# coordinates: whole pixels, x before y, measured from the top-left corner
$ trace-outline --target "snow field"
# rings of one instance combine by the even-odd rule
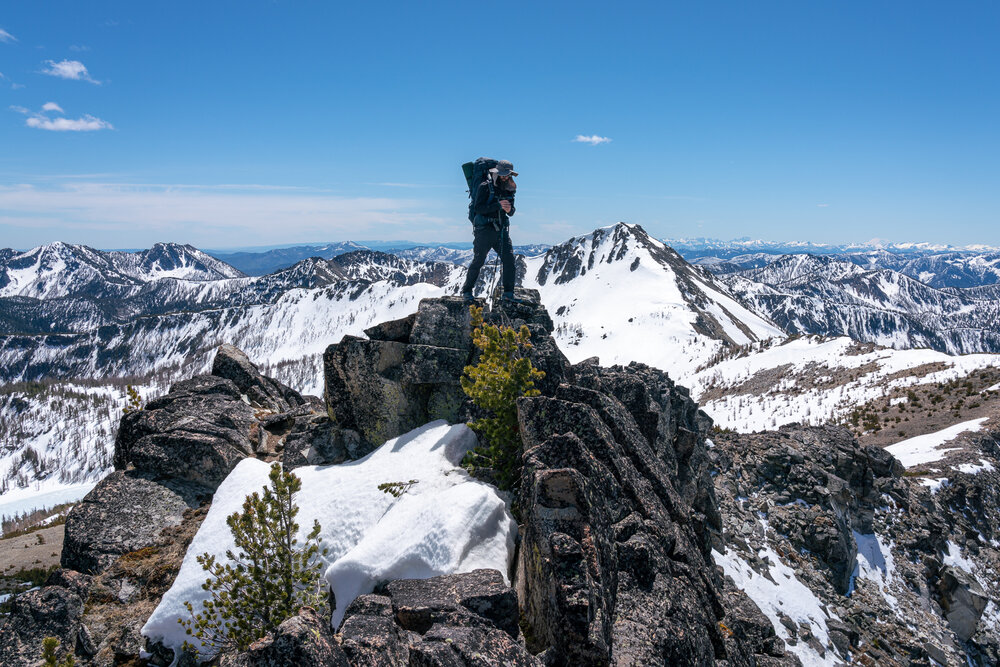
[[[297,497],[300,544],[316,520],[320,521],[322,545],[330,550],[323,560],[325,579],[336,599],[332,625],[336,630],[348,605],[359,595],[372,591],[378,582],[401,578],[423,578],[484,568],[499,570],[506,579],[517,527],[497,489],[471,478],[458,465],[465,453],[478,444],[475,434],[465,426],[436,421],[389,441],[363,459],[335,466],[308,466],[294,469],[303,486]],[[242,507],[245,497],[267,485],[270,465],[255,459],[243,460],[216,491],[211,509],[190,546],[176,580],[142,630],[142,634],[178,651],[186,637],[177,619],[189,617],[183,603],[190,600],[197,610],[209,595],[201,587],[207,576],[195,558],[205,552],[224,560],[226,551],[236,549],[225,518]],[[379,483],[404,482],[418,480],[398,499],[377,489]]]

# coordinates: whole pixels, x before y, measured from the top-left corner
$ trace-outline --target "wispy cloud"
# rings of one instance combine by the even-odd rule
[[[609,143],[613,140],[608,137],[604,137],[597,135],[577,135],[573,140],[573,142],[580,143],[586,143],[594,146],[605,143]]]
[[[83,52],[90,51],[90,47],[85,45],[72,45],[68,48],[72,51],[77,52]]]
[[[827,203],[820,203],[822,204],[817,204],[817,207],[823,208],[828,207],[831,205]]]
[[[285,191],[282,186],[242,185],[244,192],[235,192],[215,186],[73,182],[50,186],[28,185],[0,186],[0,227],[56,230],[45,234],[58,238],[114,238],[117,244],[143,245],[155,238],[181,239],[205,246],[231,245],[234,238],[249,238],[262,244],[336,238],[374,238],[417,234],[430,238],[453,221],[426,214],[427,201],[399,198],[342,197],[323,193]]]
[[[96,84],[101,83],[91,77],[86,67],[82,62],[74,60],[64,60],[57,62],[50,60],[46,60],[47,69],[42,69],[42,73],[60,78],[74,80],[84,80]]]
[[[5,30],[0,29],[0,42],[9,43],[19,41],[15,37]]]
[[[48,102],[43,106],[41,111],[36,112],[21,106],[13,105],[9,108],[18,113],[28,116],[25,122],[26,126],[37,129],[52,131],[94,131],[108,129],[114,129],[110,123],[94,116],[86,114],[80,118],[74,119],[62,117],[53,117],[47,114],[55,112],[62,114],[63,110],[59,105],[53,102]]]

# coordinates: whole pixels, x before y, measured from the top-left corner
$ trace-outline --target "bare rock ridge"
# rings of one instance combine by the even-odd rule
[[[551,666],[646,665],[795,666],[807,655],[812,663],[877,665],[998,664],[1000,644],[985,618],[998,593],[960,565],[953,548],[1000,570],[996,547],[1000,527],[1000,480],[995,470],[957,478],[934,493],[904,476],[900,463],[879,447],[861,447],[846,429],[797,427],[756,434],[712,433],[712,419],[662,371],[643,365],[601,367],[595,358],[572,366],[554,343],[552,321],[534,290],[518,290],[523,303],[486,311],[487,321],[530,328],[533,363],[546,373],[538,396],[517,401],[523,449],[521,482],[512,500],[520,525],[515,564],[509,573],[486,570],[424,579],[388,581],[350,603],[339,629],[307,607],[242,653],[219,655],[219,665]],[[458,383],[463,367],[474,360],[468,309],[458,297],[423,299],[414,315],[368,328],[366,338],[346,336],[324,353],[325,400],[303,396],[262,373],[238,348],[221,346],[210,373],[176,383],[167,394],[122,418],[115,446],[115,469],[68,516],[61,566],[41,589],[18,596],[0,632],[0,665],[37,665],[44,636],[56,636],[81,665],[171,664],[173,653],[146,641],[138,632],[174,578],[215,491],[240,460],[249,457],[295,466],[338,463],[360,458],[387,440],[436,419],[463,423],[476,415]],[[750,569],[746,576],[777,586],[773,572],[780,559],[816,600],[821,618],[802,624],[758,596],[752,600],[718,562],[723,556]],[[871,557],[877,533],[895,544],[900,581],[874,588],[858,571],[859,554]],[[984,436],[983,455],[997,458],[996,442]]]

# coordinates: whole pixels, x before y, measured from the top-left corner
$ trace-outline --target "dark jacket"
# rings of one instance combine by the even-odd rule
[[[475,215],[473,223],[475,227],[483,227],[492,226],[494,221],[499,218],[501,210],[500,199],[508,199],[511,204],[511,210],[508,216],[512,216],[515,211],[514,204],[515,192],[506,190],[498,185],[491,188],[489,183],[484,180],[479,186],[477,190],[473,208]]]

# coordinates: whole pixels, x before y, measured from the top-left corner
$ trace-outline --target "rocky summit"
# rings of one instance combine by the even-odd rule
[[[1000,523],[996,439],[985,430],[976,441],[978,460],[938,483],[910,472],[880,446],[862,446],[845,428],[794,426],[742,435],[713,427],[713,420],[664,371],[640,364],[605,367],[595,358],[571,365],[552,339],[553,324],[536,291],[521,289],[521,302],[486,311],[486,322],[529,328],[533,347],[526,353],[545,376],[538,395],[516,402],[523,448],[520,480],[508,499],[520,526],[511,571],[482,570],[427,578],[386,580],[349,603],[340,626],[308,607],[242,652],[218,655],[217,665],[476,666],[722,665],[731,667],[817,665],[994,665],[1000,662],[998,587]],[[120,420],[112,472],[68,515],[61,564],[44,586],[15,597],[0,633],[0,665],[39,665],[43,638],[59,638],[58,654],[84,665],[174,665],[175,655],[138,632],[172,582],[219,485],[242,459],[252,457],[293,467],[344,463],[364,456],[388,440],[437,419],[465,423],[478,414],[459,386],[463,368],[476,360],[468,309],[457,297],[423,299],[414,315],[377,325],[330,345],[324,355],[324,398],[307,397],[263,374],[242,351],[225,344],[218,349],[210,374],[189,378]]]

